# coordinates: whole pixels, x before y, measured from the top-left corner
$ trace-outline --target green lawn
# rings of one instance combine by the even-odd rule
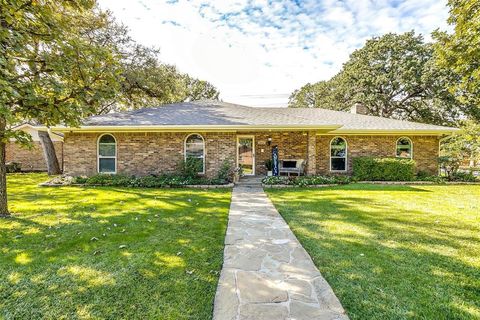
[[[356,184],[322,189],[283,189],[269,190],[268,194],[314,261],[341,301],[351,319],[480,319],[480,186],[393,186]]]
[[[211,319],[213,300],[222,263],[224,237],[230,200],[230,190],[155,189],[89,188],[66,187],[58,188],[43,188],[36,185],[48,178],[44,174],[8,175],[10,207],[14,217],[0,220],[0,319]]]

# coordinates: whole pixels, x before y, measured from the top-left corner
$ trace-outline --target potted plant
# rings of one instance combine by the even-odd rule
[[[271,159],[269,159],[265,161],[265,166],[267,169],[267,176],[272,176],[273,162]]]

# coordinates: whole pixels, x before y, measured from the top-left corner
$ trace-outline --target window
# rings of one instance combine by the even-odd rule
[[[205,173],[205,165],[204,161],[205,151],[205,147],[204,140],[202,136],[198,134],[191,134],[186,137],[185,144],[185,161],[196,161],[199,169],[198,173]]]
[[[116,140],[111,134],[105,134],[99,137],[98,144],[98,172],[101,173],[112,173],[112,174],[116,173]]]
[[[406,137],[402,137],[397,140],[396,147],[396,157],[401,158],[412,159],[413,154],[412,151],[412,143],[410,139]]]
[[[347,143],[342,137],[336,137],[331,140],[330,146],[330,171],[347,171]]]

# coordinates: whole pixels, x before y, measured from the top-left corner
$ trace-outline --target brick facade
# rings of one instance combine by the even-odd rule
[[[396,143],[399,138],[404,136],[399,135],[391,136],[381,136],[351,135],[349,136],[340,136],[347,141],[347,153],[348,173],[351,174],[352,170],[352,158],[361,156],[392,157],[396,157]],[[416,162],[418,171],[424,171],[434,175],[438,173],[437,159],[439,154],[439,139],[435,136],[406,136],[410,138],[413,144],[413,158]],[[317,136],[317,174],[328,174],[330,169],[330,152],[329,150],[330,142],[335,136]]]
[[[21,146],[15,142],[11,141],[6,144],[6,162],[16,162],[21,164],[21,171],[47,171],[46,161],[45,160],[40,142],[36,141],[33,142],[33,147],[30,149]],[[53,141],[54,146],[59,164],[62,169],[63,153],[63,142],[59,141]]]
[[[142,176],[153,174],[171,173],[176,171],[180,162],[184,159],[184,146],[185,138],[191,133],[156,133],[113,133],[117,143],[117,172],[130,175]],[[66,133],[64,140],[64,150],[65,154],[64,161],[65,173],[71,175],[92,175],[97,173],[97,141],[101,134],[89,133]],[[202,135],[205,141],[205,174],[209,177],[214,177],[225,160],[229,161],[232,167],[235,166],[236,148],[236,135],[232,133],[209,133],[195,132]]]
[[[237,136],[255,136],[255,174],[261,175],[266,173],[265,161],[271,157],[271,148],[275,145],[279,146],[279,159],[310,159],[308,168],[310,174],[329,174],[329,144],[333,136],[329,135],[316,135],[312,132],[244,132],[240,133],[228,132],[221,133],[203,132],[194,132],[201,134],[205,140],[205,172],[207,177],[215,177],[224,160],[228,160],[233,167],[236,163],[236,152]],[[139,176],[174,172],[184,157],[184,140],[191,133],[151,133],[113,133],[117,141],[117,173]],[[101,134],[91,133],[73,133],[65,134],[64,143],[64,170],[66,174],[75,175],[94,175],[97,171],[97,140]],[[348,173],[351,173],[351,158],[358,156],[395,157],[396,141],[401,136],[344,136],[348,145]],[[432,136],[412,136],[414,159],[417,163],[417,170],[437,173],[438,137]],[[267,142],[271,137],[271,144]],[[311,153],[315,151],[315,158]]]

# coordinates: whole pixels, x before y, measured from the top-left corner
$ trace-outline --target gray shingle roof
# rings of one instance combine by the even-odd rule
[[[133,111],[109,114],[91,117],[85,120],[82,127],[110,127],[135,126],[140,128],[151,126],[161,127],[178,126],[203,126],[210,127],[217,126],[237,128],[248,127],[293,127],[304,128],[337,126],[339,131],[413,131],[417,130],[426,131],[452,132],[457,129],[447,127],[362,115],[317,108],[269,108],[251,107],[216,101],[204,101],[202,102],[188,102],[164,105],[157,107],[140,109]]]

